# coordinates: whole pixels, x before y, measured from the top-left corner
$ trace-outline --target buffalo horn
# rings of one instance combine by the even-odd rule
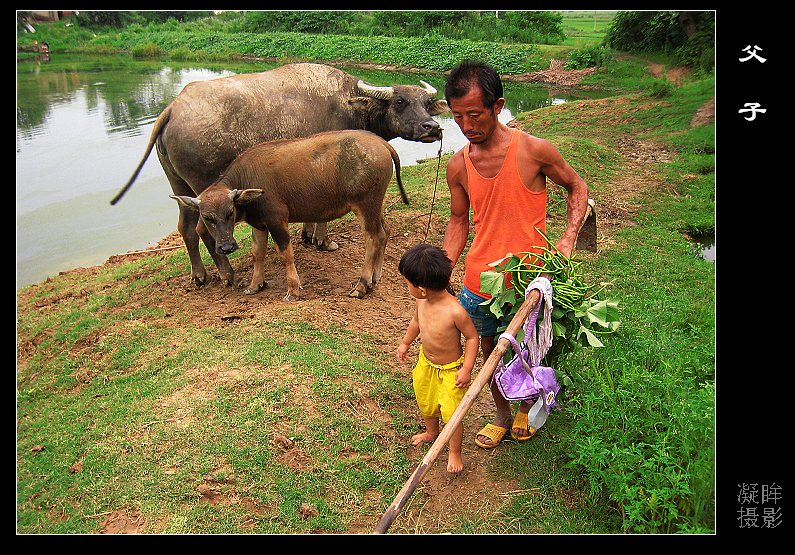
[[[422,85],[425,91],[431,96],[433,96],[437,94],[437,89],[436,89],[428,83],[422,80],[419,81]]]
[[[370,85],[361,80],[358,80],[357,87],[361,93],[371,97],[383,100],[388,100],[393,96],[394,92],[391,86],[381,87]]]

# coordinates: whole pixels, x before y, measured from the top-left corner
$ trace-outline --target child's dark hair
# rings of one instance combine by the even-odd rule
[[[423,287],[433,290],[443,290],[448,287],[452,271],[452,264],[444,250],[433,245],[421,243],[407,250],[400,259],[398,269],[403,276],[416,287]]]

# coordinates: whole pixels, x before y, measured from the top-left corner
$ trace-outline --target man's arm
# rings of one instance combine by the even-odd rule
[[[450,196],[450,219],[448,223],[442,245],[454,267],[467,244],[469,232],[469,214],[470,202],[468,194],[464,186],[464,180],[466,173],[464,165],[463,155],[460,151],[449,160],[446,175]]]
[[[554,146],[547,141],[542,141],[541,171],[554,182],[567,190],[567,224],[555,247],[568,258],[572,255],[577,236],[585,218],[587,211],[589,191],[587,185],[583,179],[563,158]]]

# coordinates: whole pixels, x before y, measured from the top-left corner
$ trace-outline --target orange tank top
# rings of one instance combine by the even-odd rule
[[[480,291],[480,273],[494,269],[488,264],[502,259],[509,253],[531,252],[534,246],[546,246],[546,240],[535,230],[536,226],[546,234],[546,189],[536,193],[529,191],[520,179],[517,153],[521,130],[515,129],[502,167],[494,177],[486,178],[479,174],[469,156],[469,142],[464,147],[464,157],[475,232],[474,239],[465,259],[464,285],[471,291],[486,298],[491,296]]]

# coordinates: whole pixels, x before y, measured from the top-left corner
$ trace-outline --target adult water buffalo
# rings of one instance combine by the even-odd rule
[[[214,182],[232,161],[247,148],[264,141],[303,137],[325,131],[349,129],[369,130],[387,141],[399,137],[410,141],[431,142],[441,139],[441,127],[432,117],[448,110],[446,101],[434,99],[435,89],[421,80],[422,87],[412,85],[372,86],[347,73],[326,65],[307,63],[296,63],[259,73],[243,74],[188,84],[156,120],[143,158],[128,182],[110,203],[115,204],[134,182],[154,146],[175,195],[197,195]],[[180,205],[178,227],[190,256],[192,281],[197,285],[203,285],[208,277],[198,249],[199,237],[196,230],[198,213]],[[337,246],[326,237],[325,223],[304,226],[304,240],[315,242],[321,248],[332,250]],[[224,266],[224,256],[207,247],[218,267]]]
[[[372,133],[359,130],[345,130],[320,133],[306,138],[265,142],[247,149],[232,163],[220,178],[195,197],[183,195],[171,195],[182,207],[200,216],[197,232],[211,251],[225,256],[239,248],[233,234],[236,222],[244,221],[252,226],[254,269],[251,281],[246,293],[255,293],[265,287],[264,264],[268,235],[272,236],[286,267],[288,289],[285,301],[300,297],[300,280],[296,270],[288,226],[292,222],[327,222],[353,211],[360,221],[365,237],[365,258],[360,279],[349,295],[361,298],[374,287],[380,278],[389,233],[383,214],[384,197],[392,176],[392,167],[394,162],[397,182],[403,201],[409,204],[400,178],[400,161],[397,153],[389,143]],[[233,282],[233,270],[228,261],[218,269],[223,279]]]

